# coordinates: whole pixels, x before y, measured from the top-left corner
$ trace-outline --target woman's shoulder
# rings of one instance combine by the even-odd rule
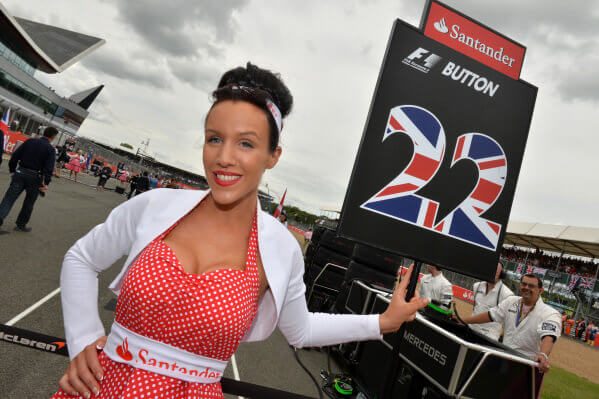
[[[137,211],[150,209],[150,210],[158,212],[170,205],[176,204],[180,206],[191,205],[198,202],[206,193],[206,191],[196,190],[181,190],[166,188],[154,188],[156,189],[149,190],[124,202],[124,203],[120,205],[130,209],[136,209]]]
[[[277,219],[265,211],[261,211],[265,225],[273,236],[276,237],[276,240],[289,246],[295,248],[295,247],[300,248],[297,240],[285,225],[284,225]]]

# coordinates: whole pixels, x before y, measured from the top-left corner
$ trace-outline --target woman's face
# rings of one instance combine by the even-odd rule
[[[281,154],[280,146],[272,153],[269,148],[269,126],[266,114],[263,110],[250,103],[242,101],[222,101],[213,107],[206,118],[205,129],[205,140],[203,150],[203,161],[206,177],[212,192],[212,196],[217,204],[228,206],[237,204],[245,200],[255,200],[259,184],[264,171],[275,166]]]

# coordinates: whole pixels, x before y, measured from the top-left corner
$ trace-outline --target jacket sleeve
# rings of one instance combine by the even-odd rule
[[[345,342],[381,339],[379,323],[379,315],[355,315],[314,313],[308,312],[305,296],[306,287],[303,281],[303,272],[304,266],[301,252],[298,247],[294,252],[292,271],[284,303],[281,310],[278,326],[290,345],[299,348],[311,346],[323,346],[343,343]]]
[[[67,344],[71,359],[98,338],[105,335],[104,328],[100,319],[98,309],[98,273],[108,268],[123,256],[129,253],[135,237],[136,223],[141,217],[147,202],[147,195],[136,197],[120,205],[111,212],[105,222],[95,227],[69,249],[64,258],[60,278],[62,306]]]

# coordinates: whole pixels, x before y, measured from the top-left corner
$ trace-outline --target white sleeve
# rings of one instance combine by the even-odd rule
[[[553,336],[557,339],[561,334],[561,316],[557,313],[552,313],[543,319],[537,328],[537,332],[539,336],[539,340],[546,336]]]
[[[441,302],[448,305],[452,302],[453,298],[453,288],[452,284],[448,281],[446,281],[443,285],[441,292]]]
[[[147,200],[145,194],[136,197],[118,206],[111,212],[105,222],[95,227],[71,247],[66,254],[63,261],[60,280],[63,314],[67,344],[71,360],[88,345],[105,334],[98,310],[98,273],[108,268],[123,256],[129,252],[135,236],[136,221],[140,218]]]
[[[293,268],[285,299],[279,319],[278,326],[290,345],[300,348],[311,346],[323,346],[343,343],[345,342],[381,339],[379,323],[379,315],[355,315],[314,313],[308,312],[305,296],[306,289],[303,280],[303,272],[304,268],[301,252],[298,248],[294,253]]]
[[[508,310],[512,303],[512,302],[509,297],[508,299],[501,301],[498,305],[494,307],[489,310],[489,314],[492,320],[492,321],[496,322],[503,323],[504,320]]]

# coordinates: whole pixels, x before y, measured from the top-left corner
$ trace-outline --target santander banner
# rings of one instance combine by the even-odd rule
[[[526,49],[519,44],[436,1],[430,1],[430,7],[425,16],[423,27],[423,33],[427,36],[512,78],[518,80],[520,75]]]

